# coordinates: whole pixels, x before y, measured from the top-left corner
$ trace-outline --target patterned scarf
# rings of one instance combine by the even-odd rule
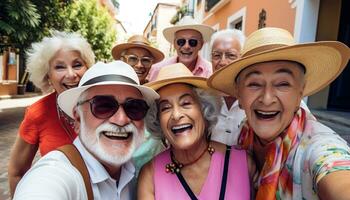
[[[291,123],[287,129],[281,134],[272,142],[268,144],[265,162],[261,171],[259,175],[258,184],[258,190],[256,196],[256,200],[292,199],[292,192],[293,180],[292,176],[289,172],[287,167],[285,164],[289,154],[294,152],[299,143],[301,137],[304,129],[304,125],[306,114],[304,109],[300,108],[293,118]],[[241,132],[238,142],[243,148],[252,151],[254,143],[254,132],[247,122],[243,126]]]

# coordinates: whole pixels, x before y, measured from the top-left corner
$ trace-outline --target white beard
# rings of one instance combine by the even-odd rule
[[[90,130],[86,127],[85,121],[81,118],[81,122],[80,131],[79,137],[82,143],[89,152],[96,157],[96,159],[100,160],[113,166],[120,166],[130,160],[135,150],[139,147],[143,140],[143,133],[138,130],[135,125],[131,123],[123,127],[117,126],[117,125],[106,122],[97,127],[95,134]],[[102,144],[99,142],[101,135],[103,131],[112,132],[132,132],[131,139],[131,143],[128,149],[122,149],[117,145],[112,146],[114,151],[106,151]]]

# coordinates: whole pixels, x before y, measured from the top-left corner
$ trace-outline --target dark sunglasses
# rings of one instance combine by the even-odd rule
[[[124,55],[123,57],[125,58],[127,63],[132,66],[134,66],[140,61],[143,66],[148,68],[149,67],[153,64],[152,63],[153,59],[149,57],[141,57],[141,58],[135,55]]]
[[[188,42],[188,44],[192,47],[196,47],[198,44],[198,40],[196,39],[187,39],[189,40],[185,39],[181,38],[182,39],[177,39],[176,41],[177,45],[181,47],[185,45],[186,43],[187,40]]]
[[[91,103],[90,104],[90,108],[91,112],[96,118],[101,119],[106,119],[114,115],[118,110],[120,106],[122,106],[124,111],[128,117],[132,120],[137,120],[135,121],[141,120],[145,117],[149,108],[149,107],[145,101],[141,99],[128,99],[123,103],[118,103],[113,96],[94,96],[93,98],[86,100],[77,103],[77,105],[81,105],[87,102]]]

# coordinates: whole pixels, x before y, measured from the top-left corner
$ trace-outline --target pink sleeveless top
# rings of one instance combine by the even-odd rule
[[[190,198],[175,174],[165,172],[165,165],[171,162],[170,155],[170,150],[166,150],[155,157],[154,162],[154,178],[155,200],[190,200]],[[244,150],[239,150],[232,148],[231,150],[230,159],[227,177],[227,184],[226,188],[225,199],[230,200],[246,200],[250,199],[250,185],[246,153]],[[207,177],[199,195],[196,197],[200,200],[219,200],[223,170],[224,166],[225,154],[215,151],[212,157]]]

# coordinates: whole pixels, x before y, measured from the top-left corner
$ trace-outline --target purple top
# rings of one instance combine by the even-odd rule
[[[250,199],[250,185],[246,153],[244,150],[239,150],[232,148],[231,150],[230,159],[227,177],[227,182],[225,199],[236,200],[245,200]],[[170,155],[170,150],[166,150],[155,157],[154,162],[154,179],[155,199],[161,200],[165,199],[170,200],[179,200],[177,199],[185,200],[190,198],[175,174],[165,172],[165,165],[171,162]],[[212,156],[208,174],[200,193],[197,197],[200,200],[214,200],[219,199],[225,156],[223,153],[215,151]]]

